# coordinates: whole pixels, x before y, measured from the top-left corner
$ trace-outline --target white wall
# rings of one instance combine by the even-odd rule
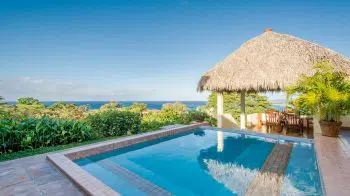
[[[350,115],[345,116],[341,117],[342,127],[346,127],[350,128]]]

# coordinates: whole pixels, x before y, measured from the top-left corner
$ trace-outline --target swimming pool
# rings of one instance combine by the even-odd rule
[[[270,136],[234,130],[229,131],[206,127],[202,127],[189,131],[125,147],[112,151],[76,160],[76,164],[116,191],[124,195],[230,195],[255,195],[264,193],[268,195],[322,195],[322,188],[313,144],[310,140],[305,140]]]

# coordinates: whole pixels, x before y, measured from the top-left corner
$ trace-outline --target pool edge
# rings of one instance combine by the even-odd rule
[[[105,195],[103,196],[122,195],[111,188],[96,178],[72,161],[89,156],[95,155],[101,153],[111,151],[120,148],[155,139],[175,134],[192,130],[192,129],[208,125],[208,123],[195,123],[178,127],[160,130],[126,137],[103,142],[75,148],[61,152],[49,154],[45,157],[69,178],[75,184],[84,192],[89,195]]]

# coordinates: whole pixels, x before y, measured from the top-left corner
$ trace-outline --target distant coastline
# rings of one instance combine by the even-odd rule
[[[163,104],[170,103],[174,103],[178,101],[118,101],[116,101],[124,107],[127,107],[131,105],[135,102],[139,103],[143,103],[147,104],[148,109],[152,110],[154,109],[159,110],[161,109]],[[95,110],[93,109],[98,109],[103,105],[110,102],[111,101],[64,101],[64,102],[77,105],[77,106],[84,105],[88,105],[90,109]],[[203,106],[207,104],[207,101],[179,101],[180,102],[184,104],[186,104],[189,109],[194,109],[198,107]],[[56,102],[59,102],[57,101],[40,101],[46,106],[50,106]],[[16,104],[16,101],[8,101],[7,103],[12,105]]]
[[[178,101],[118,101],[116,101],[124,107],[127,107],[131,105],[135,102],[139,103],[143,103],[147,104],[147,108],[151,110],[160,110],[164,104],[169,103],[174,103]],[[111,101],[64,101],[64,102],[77,105],[78,106],[84,105],[88,105],[89,109],[93,110],[98,109],[103,105],[110,102]],[[179,101],[180,102],[184,104],[186,104],[189,109],[195,109],[199,107],[203,106],[207,104],[207,101]],[[283,111],[285,107],[285,103],[279,103],[273,102],[271,106],[277,110],[282,111]],[[56,102],[59,102],[57,101],[43,101],[40,103],[42,103],[46,106],[50,106]],[[16,101],[8,101],[7,103],[12,105],[16,104]]]

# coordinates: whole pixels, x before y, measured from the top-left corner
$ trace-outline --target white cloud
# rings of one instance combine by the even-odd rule
[[[46,100],[137,100],[149,100],[153,98],[151,97],[155,90],[150,88],[138,88],[131,86],[119,86],[101,85],[78,83],[69,81],[46,80],[42,79],[29,77],[21,77],[19,78],[15,78],[3,80],[0,81],[0,94],[6,98],[6,100],[15,100],[20,97],[27,96],[38,98],[38,99],[43,101]]]

